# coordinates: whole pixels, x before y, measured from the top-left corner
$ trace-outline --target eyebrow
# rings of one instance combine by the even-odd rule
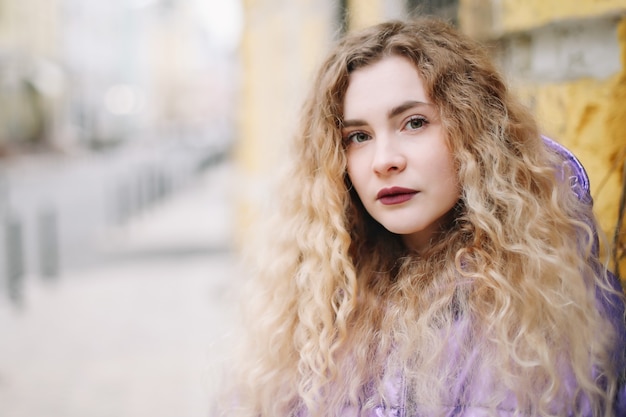
[[[404,112],[409,109],[416,107],[429,106],[433,104],[415,100],[408,100],[395,107],[391,108],[387,114],[388,120]],[[344,120],[342,124],[342,128],[350,127],[363,126],[367,124],[365,121],[357,119],[353,120]]]

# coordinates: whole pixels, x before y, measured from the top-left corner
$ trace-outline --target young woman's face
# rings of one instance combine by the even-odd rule
[[[425,92],[421,78],[412,63],[406,58],[399,56],[389,56],[373,64],[356,70],[350,75],[349,84],[344,100],[344,125],[342,133],[347,148],[348,175],[359,197],[368,213],[389,231],[403,236],[406,245],[420,251],[428,245],[433,234],[438,231],[447,214],[460,198],[460,189],[452,155],[446,142],[436,107],[431,103]]]

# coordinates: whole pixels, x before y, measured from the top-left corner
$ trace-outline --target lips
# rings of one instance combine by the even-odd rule
[[[388,188],[385,188],[379,191],[377,195],[378,201],[385,205],[394,205],[403,203],[411,199],[419,191],[415,190],[401,187],[392,187]]]

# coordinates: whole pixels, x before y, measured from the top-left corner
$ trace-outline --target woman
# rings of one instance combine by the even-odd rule
[[[598,261],[594,219],[586,190],[571,190],[569,165],[542,140],[532,116],[512,96],[480,46],[437,20],[424,19],[411,22],[388,22],[343,38],[322,65],[303,110],[303,118],[296,136],[294,165],[282,189],[280,209],[248,298],[250,305],[248,342],[239,365],[238,382],[228,415],[273,416],[624,416],[624,305],[620,286]]]

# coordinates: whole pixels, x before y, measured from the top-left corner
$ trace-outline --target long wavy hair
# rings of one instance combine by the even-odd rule
[[[320,68],[304,107],[294,142],[292,166],[280,188],[280,203],[256,266],[246,299],[248,332],[243,352],[233,371],[237,376],[234,397],[229,397],[228,415],[262,416],[336,415],[348,404],[370,407],[374,397],[386,402],[383,380],[391,375],[402,375],[412,410],[438,416],[460,374],[459,365],[472,363],[473,373],[489,377],[475,382],[484,390],[480,405],[493,411],[513,395],[512,410],[534,416],[559,415],[587,407],[596,415],[610,415],[618,377],[611,347],[617,334],[598,306],[595,293],[614,293],[593,250],[595,221],[589,203],[581,202],[571,190],[561,159],[545,147],[532,115],[514,99],[483,49],[441,21],[425,18],[409,22],[391,21],[342,38]],[[415,253],[403,246],[399,237],[385,230],[367,214],[346,177],[346,152],[341,135],[343,102],[352,72],[394,54],[412,61],[433,104],[437,107],[462,187],[461,197],[438,240],[424,253]]]

